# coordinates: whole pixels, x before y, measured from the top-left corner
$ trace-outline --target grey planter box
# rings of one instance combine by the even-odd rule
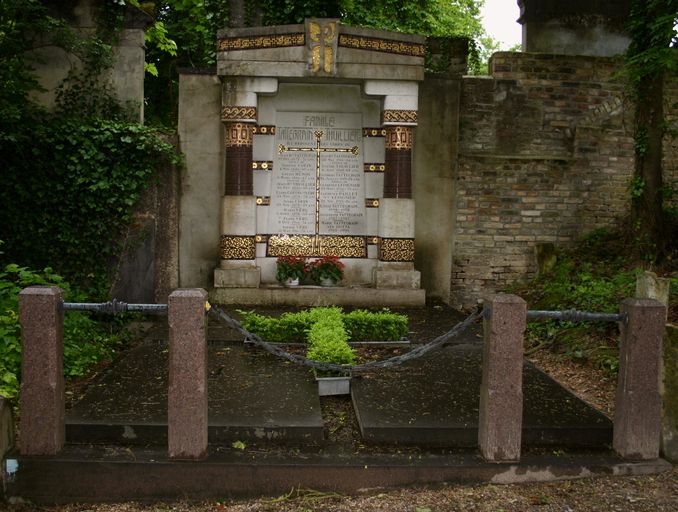
[[[350,382],[351,378],[350,376],[328,377],[316,377],[316,381],[318,382],[318,388],[319,396],[341,395],[350,394]]]

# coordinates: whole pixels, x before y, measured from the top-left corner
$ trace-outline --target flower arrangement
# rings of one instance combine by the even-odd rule
[[[284,283],[289,280],[302,280],[306,274],[306,258],[301,256],[281,256],[277,258],[276,264],[277,266],[276,278],[279,282]]]
[[[335,256],[324,256],[313,261],[308,264],[306,270],[314,282],[320,284],[324,281],[328,280],[335,284],[343,278],[343,271],[345,267],[344,263],[340,261],[339,257]]]

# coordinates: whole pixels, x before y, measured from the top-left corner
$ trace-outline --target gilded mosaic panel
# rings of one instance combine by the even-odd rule
[[[385,164],[383,163],[365,163],[364,166],[364,172],[369,172],[374,173],[385,172]]]
[[[383,110],[383,122],[412,123],[417,123],[418,115],[417,110]]]
[[[222,121],[235,120],[256,120],[257,114],[257,108],[250,106],[224,106],[222,109],[222,113],[221,117]]]
[[[241,146],[252,146],[252,132],[253,134],[252,125],[245,123],[226,123],[225,129],[226,133],[226,147]]]
[[[252,164],[252,169],[255,170],[272,171],[273,167],[273,162],[271,161],[253,161]]]
[[[246,50],[268,48],[275,48],[295,46],[301,46],[305,45],[305,33],[294,33],[292,34],[284,34],[260,36],[248,36],[224,38],[219,39],[217,50],[223,51]]]
[[[262,135],[275,135],[276,131],[276,127],[273,125],[257,125],[253,127],[253,134]]]
[[[341,34],[339,37],[338,46],[366,50],[417,57],[425,57],[425,48],[423,44],[390,40],[386,39],[349,35],[350,34]]]
[[[379,258],[381,261],[392,262],[409,262],[414,261],[415,253],[415,243],[414,239],[402,238],[381,238],[380,242]]]
[[[390,127],[386,129],[385,149],[411,150],[413,146],[413,132],[411,127],[398,126],[396,127]]]
[[[385,137],[386,135],[386,129],[382,128],[363,128],[363,137]]]
[[[257,196],[256,199],[256,205],[261,206],[270,206],[271,200],[270,196]]]
[[[253,260],[256,256],[255,236],[238,236],[222,235],[220,242],[220,258],[226,260]]]
[[[380,206],[380,202],[378,198],[366,198],[365,201],[365,206],[368,208],[377,208]]]
[[[335,57],[337,48],[338,21],[316,20],[306,20],[306,29],[308,33],[308,46],[310,70],[315,74],[319,73],[332,74],[336,73]]]
[[[367,258],[367,245],[365,237],[359,236],[301,235],[268,235],[267,256],[271,257],[284,256],[306,256],[310,257],[330,255],[347,258]]]

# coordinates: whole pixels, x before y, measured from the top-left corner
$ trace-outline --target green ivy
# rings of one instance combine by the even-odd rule
[[[6,241],[4,262],[19,261],[32,268],[52,267],[82,288],[106,289],[109,268],[120,253],[122,236],[141,195],[163,163],[177,163],[174,147],[161,139],[151,130],[142,126],[117,121],[95,120],[85,124],[76,119],[44,116],[14,131],[15,141],[7,151],[0,149],[5,156],[0,199],[0,238]]]

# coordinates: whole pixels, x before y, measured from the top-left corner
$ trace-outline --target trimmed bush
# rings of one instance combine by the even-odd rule
[[[238,311],[243,317],[242,325],[247,330],[258,335],[266,341],[285,343],[306,341],[308,333],[314,323],[335,311],[340,315],[350,341],[366,341],[370,340],[397,341],[408,335],[408,321],[407,316],[390,312],[387,308],[379,312],[372,312],[364,310],[357,310],[344,314],[339,306],[330,308],[314,308],[296,313],[285,313],[278,318],[260,315],[252,311]]]

